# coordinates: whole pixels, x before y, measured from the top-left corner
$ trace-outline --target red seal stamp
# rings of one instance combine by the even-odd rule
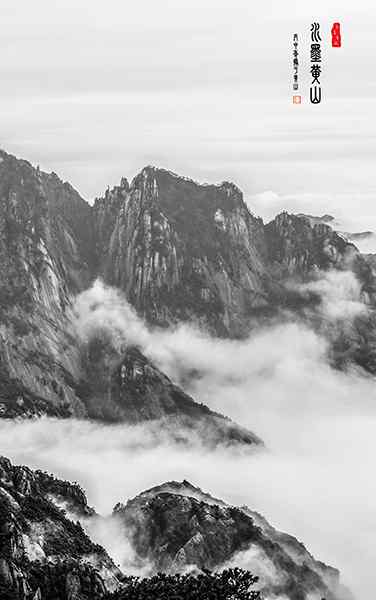
[[[341,47],[341,38],[340,23],[338,22],[334,22],[331,30],[332,38],[332,47]]]

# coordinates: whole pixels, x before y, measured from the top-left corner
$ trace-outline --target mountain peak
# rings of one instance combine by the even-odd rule
[[[147,560],[154,572],[183,572],[188,568],[216,570],[219,566],[236,564],[240,557],[250,570],[260,577],[260,585],[266,597],[285,596],[290,598],[291,590],[295,590],[292,598],[325,597],[331,600],[338,600],[340,596],[337,592],[339,581],[339,571],[319,562],[293,537],[277,531],[264,518],[254,519],[251,511],[227,504],[220,500],[216,500],[187,481],[167,482],[143,492],[125,504],[118,504],[114,509],[114,515],[132,535],[131,542],[137,557],[142,560]]]
[[[142,492],[142,495],[152,496],[157,495],[161,493],[168,493],[180,495],[190,495],[203,494],[202,490],[198,487],[194,486],[192,483],[185,479],[181,481],[173,480],[162,483]]]
[[[135,184],[137,185],[140,181],[149,179],[149,178],[161,180],[165,183],[168,181],[171,183],[186,185],[193,188],[217,190],[219,192],[224,191],[227,196],[235,195],[242,199],[243,195],[239,187],[235,183],[225,180],[220,183],[213,183],[201,182],[189,177],[181,175],[171,170],[153,165],[147,165],[136,175],[132,181],[132,185]]]
[[[333,223],[334,220],[335,222],[335,217],[331,215],[327,214],[325,214],[321,216],[316,216],[308,214],[300,213],[297,214],[298,217],[307,219],[310,223],[311,225],[323,223],[326,224]]]

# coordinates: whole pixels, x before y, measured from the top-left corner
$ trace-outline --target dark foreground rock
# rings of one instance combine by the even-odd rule
[[[102,531],[108,524],[113,530],[114,518],[119,530],[123,532],[127,549],[131,545],[138,565],[148,566],[149,576],[153,577],[158,571],[173,575],[189,571],[193,574],[205,573],[208,569],[216,572],[241,567],[259,577],[258,586],[266,600],[281,596],[290,600],[311,600],[315,598],[331,600],[349,600],[350,596],[339,584],[339,571],[318,561],[293,537],[272,528],[262,516],[245,507],[239,508],[231,506],[206,494],[186,481],[166,483],[142,493],[125,504],[117,504],[111,517],[100,517],[87,503],[85,494],[79,486],[27,467],[15,466],[6,458],[0,458],[0,598],[6,600],[106,600],[111,597],[125,599],[130,589],[146,592],[158,585],[163,592],[163,577],[135,587],[127,572],[122,573],[102,546],[92,541],[87,533],[91,519],[100,520]],[[182,584],[196,590],[199,583],[184,580]],[[172,579],[168,584],[173,587],[179,581]],[[146,597],[141,595],[130,595],[136,599]],[[218,582],[213,584],[212,592],[217,588]]]
[[[62,501],[79,515],[89,517],[94,511],[88,507],[85,495],[79,486],[62,481],[39,471],[33,471],[27,467],[13,466],[7,458],[0,458],[0,599],[11,598],[17,600],[78,600],[102,598],[107,590],[115,590],[119,585],[122,575],[104,549],[90,540],[79,523],[69,520],[64,511],[56,505],[56,499]]]
[[[333,600],[343,600],[350,597],[340,584],[338,571],[315,559],[298,540],[271,527],[263,517],[246,507],[239,508],[231,506],[206,494],[186,481],[167,483],[144,492],[124,505],[118,504],[113,512],[122,522],[140,559],[149,564],[152,572],[174,573],[189,570],[216,570],[240,565],[259,577],[259,587],[266,598],[284,597],[290,600],[306,600],[314,598]]]

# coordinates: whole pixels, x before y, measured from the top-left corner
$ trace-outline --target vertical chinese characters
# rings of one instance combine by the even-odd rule
[[[311,63],[310,70],[311,74],[310,99],[311,103],[318,104],[321,102],[322,92],[320,80],[321,74],[321,42],[320,27],[319,23],[315,22],[311,24],[311,42],[310,59]]]
[[[301,104],[301,96],[296,94],[299,89],[298,74],[299,63],[298,56],[299,55],[298,48],[298,34],[294,32],[293,37],[293,48],[294,46],[293,53],[293,93],[294,91],[293,100],[293,104]]]

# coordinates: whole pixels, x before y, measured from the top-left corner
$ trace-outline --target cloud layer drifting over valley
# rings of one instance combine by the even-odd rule
[[[142,490],[167,480],[187,479],[216,496],[236,505],[246,504],[263,514],[274,526],[298,536],[318,558],[342,569],[343,581],[352,588],[358,600],[371,600],[373,587],[376,487],[372,457],[376,452],[376,391],[374,379],[358,371],[342,372],[332,369],[326,359],[326,341],[303,324],[295,322],[275,323],[242,341],[215,340],[187,326],[162,331],[148,329],[117,292],[96,281],[93,288],[79,297],[76,304],[76,325],[82,338],[89,337],[99,324],[111,333],[115,344],[138,343],[146,354],[176,381],[182,381],[195,399],[223,412],[256,432],[266,443],[266,450],[254,452],[218,448],[210,453],[195,439],[190,446],[177,445],[165,435],[157,435],[151,426],[103,425],[93,422],[44,419],[34,421],[0,422],[2,452],[16,462],[49,470],[58,475],[80,483],[86,488],[91,503],[103,514],[109,514],[114,504],[133,496]],[[127,547],[108,542],[107,546],[120,562],[131,565]],[[346,280],[338,289],[342,290],[342,302],[354,302],[354,286]],[[324,283],[318,291],[327,297],[329,283]],[[99,538],[106,543],[106,535],[98,531]]]

